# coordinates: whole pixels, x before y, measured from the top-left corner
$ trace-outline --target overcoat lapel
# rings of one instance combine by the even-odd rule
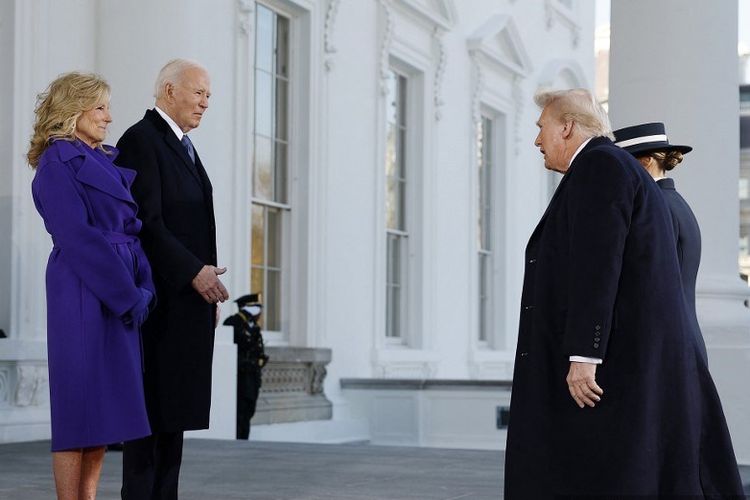
[[[146,111],[146,118],[150,120],[162,134],[165,142],[175,153],[182,161],[184,167],[191,175],[201,188],[203,189],[201,178],[198,172],[197,165],[197,159],[195,166],[192,162],[185,149],[172,130],[167,122],[154,110],[151,109]]]
[[[76,172],[76,178],[82,183],[131,204],[135,204],[134,200],[124,184],[106,171],[105,167],[94,158],[91,153],[85,152],[83,145],[78,145],[69,141],[60,141],[59,149],[60,158],[63,162],[67,162],[73,158],[80,157],[82,161]],[[113,161],[116,156],[116,151],[112,157]]]
[[[594,147],[611,142],[607,137],[594,137],[589,142],[579,153],[574,160],[568,170],[564,175],[539,222],[533,232],[529,240],[529,246],[539,235],[543,227],[547,217],[552,207],[555,205],[564,189],[564,186],[568,179],[570,171],[573,169],[580,159],[582,155]]]

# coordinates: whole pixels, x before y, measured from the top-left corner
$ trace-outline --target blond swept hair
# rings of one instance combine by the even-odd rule
[[[536,93],[533,101],[542,109],[550,106],[557,118],[563,122],[571,121],[577,124],[583,134],[586,138],[604,136],[614,140],[614,137],[608,116],[600,104],[596,102],[595,97],[586,89],[579,88],[563,90],[543,90]]]
[[[95,108],[110,96],[110,86],[101,76],[92,73],[70,72],[61,75],[48,85],[46,90],[38,95],[35,110],[36,117],[27,157],[27,161],[32,168],[37,168],[41,155],[54,139],[75,140],[76,124],[81,114]]]
[[[183,73],[187,70],[195,68],[203,71],[207,73],[207,70],[201,64],[194,60],[178,58],[171,60],[164,65],[160,71],[155,82],[154,89],[154,97],[158,100],[164,96],[165,88],[168,83],[175,84],[182,82]]]

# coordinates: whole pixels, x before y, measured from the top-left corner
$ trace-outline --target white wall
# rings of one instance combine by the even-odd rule
[[[563,80],[559,72],[576,73],[583,84],[593,82],[593,1],[577,0],[573,12],[557,9],[558,1],[437,0],[272,0],[306,18],[309,39],[297,49],[310,80],[302,85],[307,101],[294,103],[310,118],[303,138],[307,154],[297,165],[302,204],[297,213],[309,222],[296,249],[303,265],[292,344],[334,349],[325,391],[334,403],[334,416],[346,415],[347,405],[338,386],[340,377],[419,376],[442,378],[507,377],[511,374],[526,240],[547,203],[548,178],[533,142],[537,112],[531,98],[542,83]],[[253,2],[240,0],[186,1],[49,0],[37,3],[1,1],[31,11],[37,23],[33,36],[15,33],[16,54],[34,56],[14,65],[12,78],[22,84],[10,93],[2,92],[11,77],[0,75],[0,95],[15,99],[13,155],[20,153],[30,131],[33,96],[57,74],[71,69],[96,70],[111,83],[113,122],[108,140],[112,143],[153,104],[153,82],[160,67],[172,57],[188,57],[204,63],[211,75],[213,96],[200,128],[190,134],[214,185],[219,244],[219,264],[229,266],[226,282],[234,297],[249,291],[249,154],[252,78],[248,71]],[[422,345],[418,351],[385,349],[383,345],[382,224],[382,117],[381,70],[390,53],[424,69],[422,174],[422,256],[415,259],[422,270],[423,294],[419,299]],[[502,235],[500,283],[497,349],[484,351],[476,347],[475,182],[473,115],[480,100],[503,112],[503,205],[495,231]],[[13,279],[17,298],[12,334],[17,337],[44,336],[38,303],[43,302],[43,268],[50,245],[30,204],[27,171],[14,185],[14,237],[19,249],[15,256],[21,264]],[[510,15],[513,41],[523,57],[514,71],[486,61],[481,82],[466,42],[495,14]],[[233,435],[231,370],[216,371],[214,406],[219,435]],[[233,366],[230,329],[217,330],[217,367]],[[0,244],[0,280],[3,276],[2,258],[9,245]],[[0,20],[0,38],[8,39],[3,16]],[[439,9],[423,17],[414,12],[435,7]],[[20,160],[13,163],[14,172],[24,171]],[[3,41],[0,62],[9,58]],[[233,304],[224,305],[224,315],[233,313]],[[0,293],[0,323],[3,318],[3,301]],[[440,29],[428,18],[436,14]]]

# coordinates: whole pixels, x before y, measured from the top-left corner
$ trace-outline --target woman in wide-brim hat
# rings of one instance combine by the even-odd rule
[[[697,319],[695,303],[695,284],[701,256],[701,238],[699,225],[693,212],[683,197],[676,191],[674,180],[667,177],[667,173],[681,163],[684,155],[692,150],[691,146],[670,144],[667,137],[664,124],[656,122],[627,127],[614,131],[616,145],[621,147],[635,156],[656,181],[663,193],[671,212],[676,241],[676,248],[681,272],[684,294],[696,341],[696,346],[700,351],[702,357],[707,363],[707,356],[705,344]]]

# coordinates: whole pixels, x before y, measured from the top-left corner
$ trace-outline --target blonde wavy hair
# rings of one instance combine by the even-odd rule
[[[76,124],[81,114],[96,107],[110,96],[110,86],[101,76],[92,73],[70,72],[61,75],[50,84],[45,91],[38,95],[35,110],[36,117],[27,155],[27,161],[34,170],[38,165],[40,157],[53,140],[60,139],[71,141],[75,140]]]
[[[534,95],[534,102],[542,109],[548,106],[553,106],[556,115],[561,122],[571,121],[577,124],[586,137],[604,136],[615,140],[607,113],[587,89],[577,88],[578,89],[554,90],[541,90]]]

